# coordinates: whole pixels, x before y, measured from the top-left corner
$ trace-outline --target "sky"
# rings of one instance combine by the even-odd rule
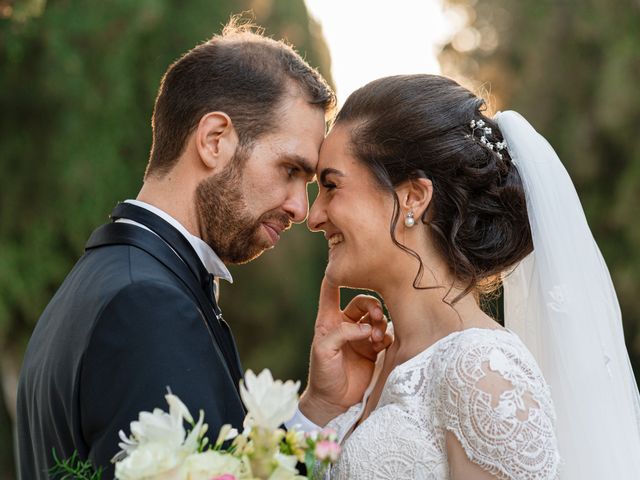
[[[330,50],[332,61],[332,72],[340,105],[353,90],[374,79],[388,75],[414,73],[440,73],[437,55],[441,45],[445,43],[459,27],[462,20],[452,11],[444,12],[441,0],[305,0],[311,15],[319,21]]]

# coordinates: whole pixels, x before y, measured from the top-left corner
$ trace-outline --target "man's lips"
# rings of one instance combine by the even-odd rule
[[[266,223],[262,223],[262,224],[274,245],[276,244],[280,237],[280,233],[285,229],[279,225],[271,223]]]

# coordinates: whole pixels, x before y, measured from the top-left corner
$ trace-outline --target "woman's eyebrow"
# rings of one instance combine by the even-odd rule
[[[344,177],[344,174],[339,170],[332,168],[326,168],[321,171],[320,176],[320,184],[325,183],[326,179],[327,176],[331,174],[338,175],[336,176]]]

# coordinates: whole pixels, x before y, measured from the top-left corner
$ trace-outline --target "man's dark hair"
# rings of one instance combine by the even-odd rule
[[[323,109],[328,117],[335,107],[335,95],[321,75],[287,44],[264,36],[261,30],[250,24],[241,24],[237,17],[231,19],[220,34],[190,50],[169,67],[162,80],[156,100],[152,120],[153,142],[145,178],[150,175],[162,176],[171,170],[184,149],[188,137],[197,126],[202,116],[213,111],[224,111],[232,120],[241,145],[250,148],[259,137],[276,130],[279,107],[285,95],[295,86],[309,103]]]

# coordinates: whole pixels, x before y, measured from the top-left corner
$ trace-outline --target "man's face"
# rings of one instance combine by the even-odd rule
[[[320,108],[310,105],[300,96],[286,97],[279,112],[279,125],[276,131],[260,137],[250,151],[240,145],[225,170],[202,181],[196,189],[196,206],[202,237],[225,263],[245,263],[260,255],[265,250],[276,245],[282,231],[290,227],[291,223],[303,223],[308,213],[307,184],[313,180],[318,160],[318,154],[325,132],[324,112]]]

